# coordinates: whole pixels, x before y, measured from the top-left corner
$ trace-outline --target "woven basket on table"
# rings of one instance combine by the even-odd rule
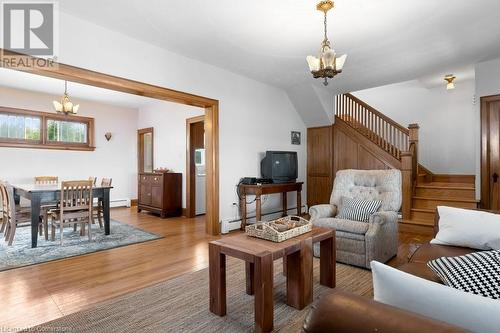
[[[300,235],[312,231],[312,223],[305,219],[301,217],[297,216],[288,216],[275,220],[267,222],[259,222],[255,224],[246,226],[245,233],[249,236],[269,240],[275,242],[282,242],[286,240]],[[280,222],[295,222],[297,227],[281,232],[270,226],[271,223]]]

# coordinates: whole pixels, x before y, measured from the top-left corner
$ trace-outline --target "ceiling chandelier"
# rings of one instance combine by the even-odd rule
[[[79,105],[75,105],[70,101],[69,96],[67,92],[67,81],[65,81],[65,91],[63,96],[60,102],[54,100],[53,103],[55,110],[59,113],[63,113],[67,115],[70,114],[76,114],[79,108]]]
[[[343,66],[346,60],[347,55],[337,56],[335,52],[331,47],[330,42],[327,37],[327,12],[334,7],[333,1],[328,0],[326,1],[322,1],[317,4],[316,8],[324,13],[324,39],[321,46],[319,57],[311,56],[311,55],[306,58],[311,72],[314,78],[324,78],[324,86],[328,85],[328,78],[332,78],[336,75],[342,72]]]
[[[452,74],[449,74],[444,77],[444,80],[447,82],[446,87],[447,90],[451,90],[455,88],[454,80],[457,78]]]

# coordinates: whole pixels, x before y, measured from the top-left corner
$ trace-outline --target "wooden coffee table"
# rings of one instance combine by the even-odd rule
[[[282,257],[286,263],[284,268],[287,279],[287,304],[301,310],[312,302],[313,276],[312,248],[313,243],[320,242],[321,255],[320,262],[320,283],[331,288],[335,288],[335,261],[335,231],[331,229],[313,227],[313,231],[279,243],[250,237],[243,233],[233,236],[223,238],[209,243],[210,311],[220,316],[226,316],[226,255],[244,260],[246,264],[246,294],[254,295],[255,321],[256,332],[271,332],[273,328],[274,307],[273,296],[273,261]]]

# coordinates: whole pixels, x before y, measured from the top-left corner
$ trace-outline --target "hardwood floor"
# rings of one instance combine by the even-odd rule
[[[144,212],[139,214],[134,209],[121,208],[111,210],[112,218],[164,236],[165,238],[52,262],[0,272],[0,331],[19,329],[34,326],[86,308],[96,303],[190,272],[202,269],[208,266],[208,241],[218,238],[206,235],[204,217],[192,218],[178,218],[162,219]],[[398,257],[391,260],[390,265],[397,266],[406,261],[408,254],[430,237],[415,234],[401,233]]]

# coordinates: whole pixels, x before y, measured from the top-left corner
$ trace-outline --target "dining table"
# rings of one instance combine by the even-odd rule
[[[14,196],[16,203],[19,203],[21,197],[30,201],[31,209],[31,246],[33,249],[37,247],[39,221],[41,206],[60,201],[61,188],[61,184],[12,184],[14,191]],[[110,234],[110,190],[114,187],[110,186],[101,186],[97,185],[92,188],[93,194],[93,198],[101,199],[103,204],[103,215],[105,236]]]

